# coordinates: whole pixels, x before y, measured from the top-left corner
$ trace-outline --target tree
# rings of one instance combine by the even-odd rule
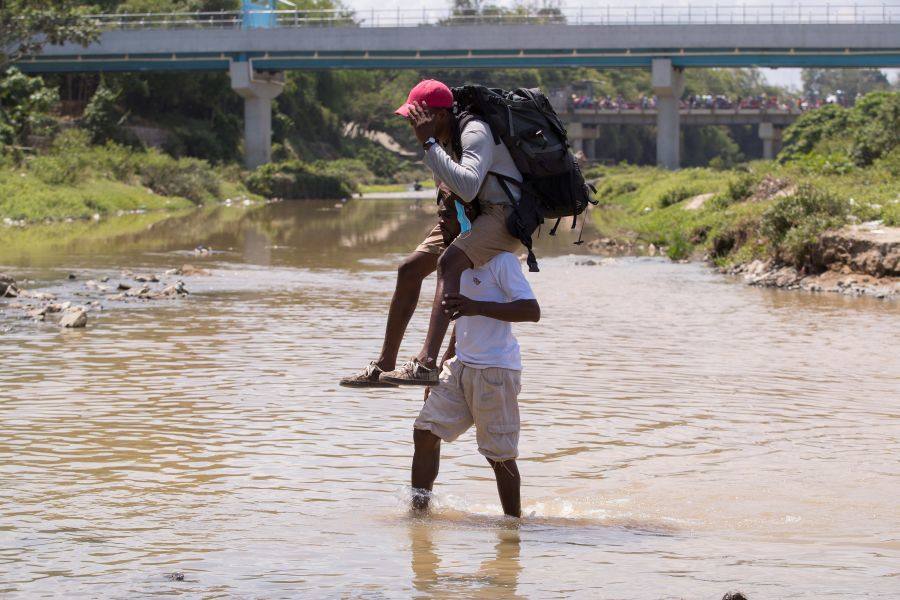
[[[845,104],[852,104],[857,97],[864,95],[872,91],[879,91],[891,89],[886,75],[881,69],[804,69],[802,75],[805,93],[816,98],[825,98],[830,95],[838,95],[847,100]]]
[[[86,45],[95,40],[99,33],[95,24],[87,18],[85,9],[77,6],[70,0],[0,0],[0,73],[4,73],[10,65],[24,56],[38,53],[47,44],[62,44],[69,41]]]
[[[53,121],[48,114],[59,98],[56,90],[46,87],[40,77],[29,77],[14,68],[10,68],[0,79],[0,148],[5,144],[27,145],[29,134],[46,134],[53,128]]]

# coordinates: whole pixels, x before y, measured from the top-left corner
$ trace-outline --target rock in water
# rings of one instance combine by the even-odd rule
[[[184,573],[180,572],[175,572],[171,573],[167,573],[166,578],[171,581],[184,581],[185,577]]]
[[[144,298],[148,296],[150,292],[150,286],[144,285],[138,288],[131,288],[125,291],[125,296],[130,297],[140,297]]]
[[[59,323],[61,327],[70,328],[82,328],[86,326],[87,320],[87,313],[82,307],[72,307],[63,312],[63,313]]]
[[[10,276],[0,273],[0,297],[14,297],[18,296],[18,289],[15,280]]]
[[[189,294],[182,281],[178,280],[174,284],[167,286],[161,290],[152,294],[152,298],[169,298]]]
[[[186,276],[206,276],[210,275],[209,271],[205,269],[196,267],[190,264],[184,264],[178,271],[176,274],[180,274]]]

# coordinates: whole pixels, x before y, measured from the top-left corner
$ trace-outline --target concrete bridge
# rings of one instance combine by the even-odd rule
[[[250,168],[270,160],[271,102],[282,89],[284,69],[496,68],[545,67],[649,68],[652,73],[652,83],[657,99],[657,163],[670,169],[679,167],[679,105],[685,68],[726,67],[900,67],[900,3],[870,7],[850,6],[802,7],[798,5],[689,7],[586,7],[533,15],[461,16],[435,11],[373,11],[356,14],[343,11],[265,11],[152,15],[112,15],[96,17],[105,30],[99,41],[86,48],[77,45],[47,46],[41,55],[24,59],[16,65],[28,73],[139,71],[229,71],[234,90],[245,99],[245,159]]]
[[[680,126],[722,125],[756,125],[763,144],[763,159],[773,159],[779,150],[782,129],[795,121],[804,112],[794,108],[703,108],[679,107]],[[589,159],[595,158],[595,143],[601,139],[601,125],[635,125],[654,126],[660,117],[657,108],[574,108],[554,97],[551,101],[565,125],[574,151],[581,151]]]

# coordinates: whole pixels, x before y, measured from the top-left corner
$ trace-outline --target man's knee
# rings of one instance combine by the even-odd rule
[[[434,451],[440,447],[441,439],[429,430],[419,429],[414,429],[414,443],[417,450],[430,451]]]
[[[398,280],[402,283],[408,285],[418,285],[431,273],[435,270],[437,262],[437,256],[423,252],[415,252],[403,260],[398,267]]]
[[[451,245],[443,252],[438,260],[437,269],[440,277],[459,276],[465,270],[473,266],[472,262],[464,252],[458,248]]]
[[[514,459],[498,460],[494,460],[486,457],[486,460],[495,472],[499,471],[511,477],[518,478],[519,474],[517,467],[516,460]]]

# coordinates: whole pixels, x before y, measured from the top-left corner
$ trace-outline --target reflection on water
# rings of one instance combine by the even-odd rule
[[[451,554],[443,551],[434,540],[443,533],[429,520],[417,520],[409,524],[411,565],[413,573],[413,586],[422,598],[456,598],[463,597],[486,598],[525,598],[517,592],[518,578],[522,570],[520,559],[521,541],[518,528],[513,525],[500,526],[492,530],[490,535],[495,538],[492,552],[484,557],[473,572],[468,571],[468,563],[462,567],[450,560],[443,561],[441,557]]]
[[[221,207],[165,218],[149,215],[87,226],[76,240],[61,230],[2,231],[0,268],[75,299],[85,278],[126,269],[159,271],[188,262],[212,270],[212,277],[187,278],[191,295],[179,301],[121,305],[94,315],[88,330],[70,331],[0,317],[10,327],[0,354],[0,595],[26,597],[135,597],[164,594],[192,597],[450,597],[719,598],[728,589],[741,589],[752,598],[896,598],[900,521],[897,492],[900,439],[900,364],[898,303],[753,289],[729,283],[700,265],[675,265],[662,260],[624,259],[578,267],[569,236],[539,240],[542,273],[528,275],[543,305],[543,322],[518,326],[526,368],[522,398],[523,523],[516,528],[501,516],[494,483],[470,436],[445,446],[433,518],[412,519],[405,509],[413,420],[422,401],[420,390],[350,391],[336,386],[336,377],[369,361],[378,349],[397,260],[419,243],[435,217],[428,203],[352,201],[339,208],[332,203],[284,203],[242,209]],[[403,352],[412,353],[424,334],[426,289]],[[212,255],[194,256],[197,244],[213,247]],[[165,579],[173,571],[185,572],[184,582]]]

